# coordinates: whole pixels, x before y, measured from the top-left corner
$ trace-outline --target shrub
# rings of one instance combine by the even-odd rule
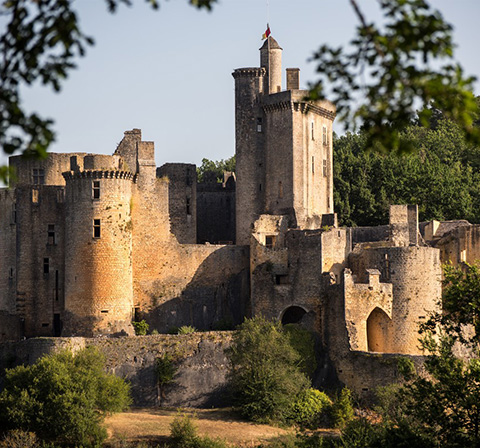
[[[340,428],[344,428],[347,423],[353,419],[354,415],[354,410],[352,402],[351,392],[348,388],[343,388],[339,396],[334,402],[332,406],[331,414],[334,426]]]
[[[138,322],[132,322],[135,332],[136,335],[145,335],[147,334],[149,329],[149,324],[144,320],[142,320]]]
[[[316,362],[315,345],[315,340],[312,332],[303,328],[297,324],[289,324],[284,326],[284,329],[289,338],[290,343],[295,350],[299,353],[300,357],[299,366],[303,372],[311,379],[315,372],[317,366]]]
[[[332,402],[328,396],[324,393],[312,388],[309,388],[303,392],[297,400],[293,404],[290,418],[296,423],[302,426],[300,427],[313,429],[319,426],[324,415],[330,410]]]
[[[174,381],[174,377],[177,371],[177,367],[175,366],[174,361],[171,355],[166,354],[156,359],[155,370],[157,380],[160,403],[165,397],[165,387]]]
[[[234,334],[231,346],[227,351],[230,363],[229,380],[234,403],[244,417],[259,422],[285,422],[288,418],[291,411],[292,401],[309,386],[309,381],[298,367],[300,356],[291,345],[289,339],[280,322],[276,321],[268,321],[260,316],[245,321]]]
[[[201,437],[197,435],[197,428],[191,416],[185,415],[178,415],[173,421],[170,426],[170,435],[172,448],[227,448],[227,444],[223,441],[219,439],[213,439],[207,436]]]
[[[192,326],[182,326],[177,330],[177,334],[181,335],[194,333],[198,330],[194,327]]]
[[[121,411],[130,405],[129,386],[121,379],[104,372],[104,358],[96,349],[87,348],[74,355],[68,350],[41,358],[36,364],[27,367],[21,366],[6,371],[6,376],[3,390],[0,394],[0,427],[4,429],[19,429],[36,433],[42,439],[56,441],[62,444],[88,447],[97,446],[106,438],[106,431],[102,424],[106,413]]]
[[[0,448],[35,448],[39,446],[37,437],[34,433],[21,430],[11,430],[6,433],[3,438],[0,442]]]

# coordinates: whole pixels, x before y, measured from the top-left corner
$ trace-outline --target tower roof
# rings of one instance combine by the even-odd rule
[[[265,49],[267,49],[268,45],[268,41],[269,43],[270,49],[278,49],[283,50],[279,45],[277,41],[271,36],[269,36],[265,41],[260,50]]]

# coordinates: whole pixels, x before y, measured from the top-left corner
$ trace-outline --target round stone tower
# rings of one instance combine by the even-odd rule
[[[269,94],[279,92],[282,90],[282,49],[273,37],[269,36],[265,41],[263,45],[260,49],[260,66],[266,70],[267,75],[265,78],[265,93]]]
[[[390,328],[391,339],[388,343],[391,352],[407,354],[421,354],[419,347],[419,324],[426,321],[432,312],[441,312],[441,264],[438,249],[429,247],[413,246],[383,247],[365,247],[360,250],[352,252],[349,257],[349,263],[359,283],[366,283],[365,274],[367,269],[375,268],[381,272],[380,282],[391,283],[393,287],[393,295]]]
[[[64,173],[66,182],[65,265],[65,318],[63,335],[92,336],[103,334],[133,333],[131,322],[133,303],[132,272],[132,232],[131,209],[132,186],[135,179],[131,172],[123,170],[122,159],[118,156],[89,155],[84,157],[83,168]]]

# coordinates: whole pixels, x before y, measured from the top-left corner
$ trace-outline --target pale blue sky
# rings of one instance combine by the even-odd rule
[[[74,3],[85,32],[95,37],[96,45],[88,49],[86,57],[78,61],[78,69],[71,73],[59,95],[42,88],[24,89],[23,96],[28,107],[54,119],[58,138],[50,150],[54,152],[74,152],[112,153],[127,129],[142,128],[144,140],[155,141],[157,166],[167,162],[188,162],[200,164],[202,157],[221,160],[234,154],[234,85],[231,73],[235,68],[259,65],[259,49],[267,21],[266,0],[222,0],[211,13],[197,10],[187,4],[187,0],[161,0],[160,11],[152,11],[143,0],[134,0],[135,6],[131,8],[123,7],[114,15],[108,13],[102,0],[78,0]],[[347,0],[269,0],[269,20],[273,36],[283,48],[283,67],[299,67],[302,87],[315,78],[313,65],[306,61],[324,41],[332,45],[345,45],[351,38],[357,23]],[[478,48],[480,40],[480,0],[431,0],[432,4],[441,10],[447,20],[455,26],[455,40],[458,44],[457,57],[467,73],[480,77],[480,62]],[[375,0],[364,0],[360,2],[367,17],[375,17],[377,8]]]

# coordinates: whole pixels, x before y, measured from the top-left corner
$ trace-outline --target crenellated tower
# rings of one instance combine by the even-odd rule
[[[66,182],[65,206],[65,234],[69,236],[65,240],[65,310],[64,335],[81,335],[113,334],[121,332],[132,334],[133,289],[132,276],[132,232],[131,209],[132,189],[135,178],[134,174],[124,168],[122,158],[118,155],[111,156],[89,155],[83,159],[83,168],[79,168],[76,160],[72,160],[72,170],[63,174]]]

